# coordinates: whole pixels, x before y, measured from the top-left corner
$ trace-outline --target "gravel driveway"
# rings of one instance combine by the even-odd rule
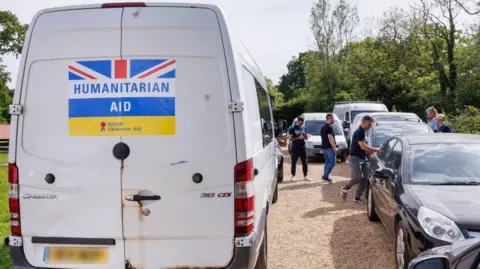
[[[323,174],[323,163],[309,163],[309,175],[313,181],[290,183],[290,159],[288,153],[285,153],[285,181],[279,185],[279,201],[273,207],[268,220],[269,242],[269,268],[278,269],[303,269],[312,268],[357,269],[394,268],[394,245],[393,240],[387,233],[382,224],[369,222],[366,215],[366,205],[356,205],[351,202],[354,191],[350,191],[347,202],[343,203],[340,198],[340,187],[350,174],[349,165],[344,163],[336,165],[331,176],[334,180],[334,184],[330,185],[322,184],[320,179]],[[300,160],[297,167],[297,173],[301,172]]]

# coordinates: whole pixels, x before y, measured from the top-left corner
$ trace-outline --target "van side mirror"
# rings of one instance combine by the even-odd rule
[[[388,168],[380,168],[374,171],[374,176],[378,178],[387,180],[388,179],[392,179],[394,175],[394,173],[392,169]]]
[[[419,260],[414,260],[410,263],[409,268],[410,269],[449,269],[449,263],[447,259],[442,257],[432,257],[428,258]]]
[[[345,121],[342,123],[342,127],[345,129],[351,128],[350,127],[350,122],[349,121]]]

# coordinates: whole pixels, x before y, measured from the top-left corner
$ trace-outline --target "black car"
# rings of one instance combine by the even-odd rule
[[[368,201],[368,218],[372,221],[381,220],[389,233],[395,238],[397,269],[406,268],[410,260],[424,251],[434,247],[447,245],[460,239],[480,237],[480,136],[463,134],[418,134],[414,135],[392,137],[384,143],[377,154],[371,157],[373,171],[367,191]]]

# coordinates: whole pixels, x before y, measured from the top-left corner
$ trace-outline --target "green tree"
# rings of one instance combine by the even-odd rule
[[[0,11],[0,123],[6,123],[10,121],[10,117],[8,109],[9,104],[11,104],[13,95],[12,90],[8,87],[8,83],[11,81],[10,74],[6,71],[6,67],[3,63],[3,57],[6,55],[13,55],[17,57],[21,54],[28,25],[19,23],[18,17],[9,11]]]

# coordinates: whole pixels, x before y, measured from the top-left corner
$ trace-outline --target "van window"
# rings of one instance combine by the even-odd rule
[[[270,111],[270,100],[269,96],[266,91],[259,82],[255,79],[256,88],[258,103],[259,112],[260,118],[262,123],[266,123],[262,128],[263,146],[265,147],[267,146],[269,142],[266,138],[266,136],[270,136],[271,138],[273,129],[271,114]]]

